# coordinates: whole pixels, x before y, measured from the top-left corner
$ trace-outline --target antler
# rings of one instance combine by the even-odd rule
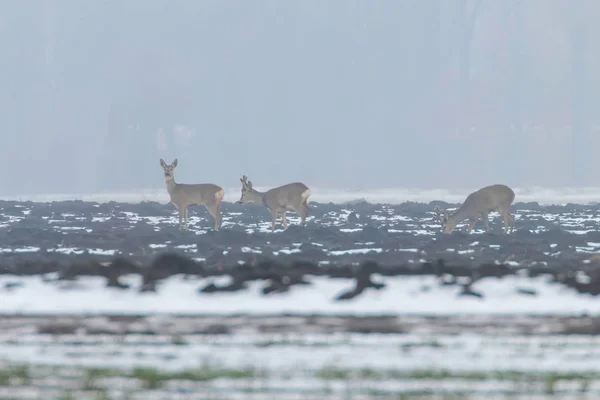
[[[437,215],[432,219],[437,219],[440,223],[444,222],[442,220],[442,215],[443,213],[439,206],[435,206],[434,211],[434,213]]]
[[[242,175],[244,176],[239,180],[243,183],[246,184],[247,182],[247,177],[246,175]]]

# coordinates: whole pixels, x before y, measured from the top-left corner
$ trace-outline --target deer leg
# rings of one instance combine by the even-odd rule
[[[181,211],[179,206],[173,202],[170,202],[173,204],[177,211],[178,212],[179,226],[181,229],[182,222],[182,218]]]
[[[286,218],[286,210],[285,210],[281,212],[282,219],[282,223],[284,227],[284,229],[287,229],[288,225],[288,222]]]
[[[301,219],[300,225],[304,226],[306,225],[306,218],[308,214],[309,209],[307,204],[305,203],[303,203],[295,210],[300,217]]]
[[[216,231],[218,231],[220,226],[220,215],[219,205],[214,204],[216,205],[206,205],[206,208],[210,215],[214,218],[215,222],[214,229]]]
[[[508,232],[509,234],[509,229],[514,222],[514,219],[507,209],[498,208],[500,209],[496,210],[502,215],[503,219],[503,233],[507,234]]]
[[[489,213],[482,213],[482,217],[484,224],[486,232],[489,232],[490,229],[489,224]]]
[[[189,230],[188,217],[188,206],[184,207],[184,216],[185,230]]]
[[[478,218],[476,217],[471,217],[473,218],[469,218],[468,226],[467,231],[469,233],[471,233],[475,224],[476,224]]]
[[[301,217],[301,223],[302,225],[306,225],[306,219],[309,214],[310,208],[307,203],[306,201],[302,203],[301,208],[302,212]]]
[[[512,216],[508,211],[504,211],[506,212],[503,212],[504,228],[505,233],[512,233],[514,229],[514,216]]]
[[[220,201],[216,206],[215,215],[216,222],[215,224],[216,228],[214,229],[218,230],[221,228],[222,224],[221,206],[221,205]]]
[[[276,221],[278,216],[278,214],[277,210],[273,210],[275,211],[272,211],[272,232],[276,231],[275,230]]]
[[[208,213],[214,218],[215,218],[214,209],[213,211],[213,206],[208,204],[206,204],[204,205]],[[215,223],[216,225],[216,222]]]

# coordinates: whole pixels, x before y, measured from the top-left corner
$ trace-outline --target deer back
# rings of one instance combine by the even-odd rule
[[[498,209],[507,209],[514,200],[515,196],[514,190],[505,185],[497,184],[485,187],[470,194],[460,208],[461,214],[468,215],[474,215],[486,212],[494,211]]]
[[[224,195],[224,191],[220,186],[213,184],[208,183],[204,184],[177,184],[171,194],[171,201],[177,204],[186,205],[209,205],[222,200]]]
[[[268,190],[264,195],[264,201],[266,206],[272,210],[277,209],[290,209],[300,207],[301,204],[307,200],[311,193],[309,188],[304,184],[300,182],[294,182]]]

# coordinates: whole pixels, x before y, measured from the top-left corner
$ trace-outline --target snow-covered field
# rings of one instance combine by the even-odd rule
[[[519,233],[508,237],[475,231],[470,235],[441,236],[428,207],[358,206],[362,215],[354,224],[347,221],[355,206],[317,206],[307,229],[271,232],[259,209],[225,208],[223,233],[210,232],[211,221],[202,210],[192,212],[190,233],[177,232],[174,209],[159,205],[131,206],[63,203],[52,204],[5,204],[0,216],[1,257],[4,274],[0,275],[0,399],[115,399],[393,400],[596,399],[600,397],[600,340],[597,336],[600,300],[554,281],[548,273],[533,277],[526,276],[527,267],[572,265],[579,283],[593,282],[600,242],[597,232],[600,221],[597,206],[541,209],[528,204],[515,211]],[[460,295],[465,275],[449,286],[431,274],[417,276],[372,274],[372,281],[387,284],[380,290],[369,288],[351,300],[334,301],[335,296],[357,285],[354,279],[305,274],[308,285],[294,284],[286,292],[261,293],[267,283],[262,279],[247,281],[248,287],[240,291],[200,293],[211,282],[220,287],[229,283],[233,277],[178,273],[157,281],[156,291],[141,292],[142,276],[138,272],[118,277],[124,288],[106,287],[107,279],[80,274],[76,279],[56,280],[60,272],[21,275],[14,260],[36,261],[40,257],[87,257],[108,264],[119,253],[140,259],[169,250],[206,262],[209,269],[219,262],[246,263],[254,256],[273,257],[304,256],[323,265],[369,258],[418,266],[422,258],[439,257],[472,267],[475,258],[508,266],[519,273],[500,278],[483,278],[474,282],[473,289],[484,296]],[[359,199],[392,204],[438,200],[461,202],[470,191],[385,190],[360,193],[313,189],[313,202],[341,202]],[[594,203],[600,198],[600,188],[551,190],[518,188],[516,202],[536,201],[543,204]],[[23,200],[157,201],[167,203],[166,190],[150,190],[131,193],[18,197]],[[395,321],[386,333],[364,333],[365,324],[379,325],[375,332],[385,332],[390,314]],[[372,320],[342,321],[343,316],[382,316]],[[227,201],[237,200],[239,188],[228,189]],[[319,319],[319,324],[307,323],[307,318]],[[197,329],[208,323],[214,330]],[[219,318],[230,318],[225,327]],[[264,317],[269,323],[253,321]]]
[[[596,361],[600,353],[600,341],[597,337],[457,335],[365,335],[358,334],[318,335],[273,334],[220,336],[159,336],[129,335],[121,339],[100,335],[89,336],[69,335],[59,337],[31,334],[12,335],[2,334],[0,338],[0,365],[11,365],[0,376],[9,376],[13,383],[10,387],[0,387],[0,396],[34,399],[70,395],[78,399],[296,399],[459,399],[593,399],[600,395],[600,367]]]
[[[502,279],[486,278],[477,283],[476,288],[486,294],[484,299],[468,296],[458,296],[459,286],[440,286],[433,276],[411,277],[373,277],[375,281],[385,281],[388,286],[380,291],[370,290],[354,299],[343,302],[332,302],[332,295],[351,288],[354,284],[350,280],[309,277],[312,284],[308,286],[300,285],[287,292],[264,296],[260,291],[264,283],[252,281],[248,290],[230,293],[197,293],[199,283],[223,283],[230,278],[185,279],[179,275],[168,278],[160,284],[156,293],[150,292],[139,293],[136,289],[142,284],[139,276],[124,277],[122,281],[132,285],[132,289],[126,290],[105,287],[105,279],[83,276],[76,282],[44,282],[41,276],[26,277],[0,276],[0,287],[10,283],[19,283],[24,285],[2,293],[0,304],[0,313],[7,314],[125,314],[144,315],[158,313],[223,315],[241,313],[254,314],[311,313],[330,314],[351,313],[357,315],[398,314],[404,315],[417,314],[454,315],[465,314],[542,314],[565,315],[600,314],[600,302],[597,297],[582,294],[558,284],[548,283],[549,277],[526,278],[511,276]],[[538,292],[537,297],[521,294],[516,289],[532,289]]]
[[[402,206],[376,205],[314,206],[308,228],[270,233],[262,207],[224,205],[222,231],[217,236],[209,229],[212,223],[203,208],[191,211],[189,234],[176,230],[176,211],[168,204],[100,205],[92,203],[5,203],[0,212],[0,229],[5,236],[0,251],[3,261],[7,263],[61,255],[64,262],[88,255],[108,264],[115,255],[146,258],[164,251],[175,251],[207,264],[208,270],[218,264],[239,265],[250,262],[257,256],[283,260],[287,257],[299,257],[322,266],[341,262],[358,264],[366,260],[390,264],[419,266],[425,259],[433,263],[440,257],[458,265],[474,266],[476,261],[507,265],[520,273],[502,278],[481,278],[472,287],[485,297],[460,296],[461,284],[444,285],[433,275],[372,276],[373,281],[387,284],[382,290],[368,289],[351,300],[333,301],[336,296],[354,287],[356,283],[352,276],[336,278],[306,274],[309,285],[293,285],[287,292],[264,295],[261,291],[266,284],[262,279],[247,281],[248,288],[237,291],[201,293],[199,289],[213,283],[221,287],[231,282],[232,276],[170,275],[157,282],[156,292],[140,292],[142,277],[140,273],[120,276],[119,281],[131,287],[121,289],[106,287],[106,278],[81,275],[74,281],[56,280],[58,272],[23,276],[14,268],[0,276],[0,313],[13,314],[97,314],[112,313],[135,314],[170,313],[227,315],[232,313],[271,314],[291,313],[416,314],[458,315],[463,314],[597,314],[600,310],[600,302],[593,296],[552,281],[549,273],[533,278],[525,275],[530,265],[559,267],[565,263],[580,268],[592,268],[600,251],[600,238],[597,233],[600,222],[597,206],[549,208],[523,204],[514,211],[518,231],[515,235],[483,234],[480,224],[472,234],[439,235],[439,227],[426,204]],[[552,192],[553,200],[569,201],[596,193],[591,190]],[[588,273],[578,272],[578,280],[583,283],[593,278],[594,270]],[[349,214],[359,209],[358,222],[348,222]],[[500,223],[495,219],[493,227],[498,232]],[[534,197],[541,192],[524,192]],[[296,218],[290,216],[290,223],[297,223]],[[348,199],[357,194],[344,193]]]

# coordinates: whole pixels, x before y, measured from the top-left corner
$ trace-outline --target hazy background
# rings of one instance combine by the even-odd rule
[[[164,187],[159,158],[179,158],[178,182],[213,182],[226,187],[237,186],[243,172],[258,186],[276,185],[299,179],[313,187],[361,189],[388,187],[473,187],[500,181],[515,186],[598,185],[600,161],[594,146],[600,146],[600,0],[173,0],[31,0],[0,0],[0,96],[3,161],[1,194],[98,191]]]

